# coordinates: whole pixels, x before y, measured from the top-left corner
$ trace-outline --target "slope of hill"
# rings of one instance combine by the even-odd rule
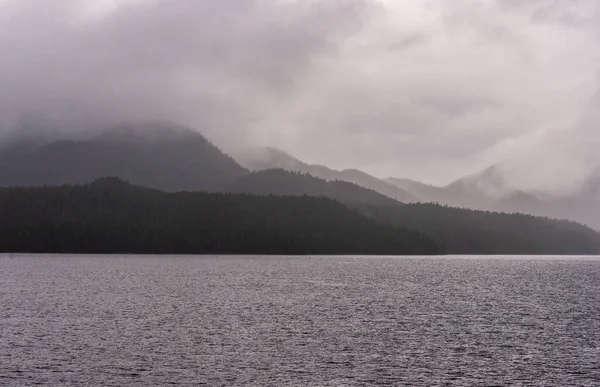
[[[298,172],[292,172],[282,169],[272,169],[252,173],[237,180],[227,187],[227,192],[246,193],[261,195],[282,195],[301,196],[305,195],[330,198],[352,206],[371,205],[389,206],[400,205],[400,203],[375,191],[364,188],[354,184],[343,181],[329,181]]]
[[[74,184],[86,183],[105,176],[117,176],[133,183],[167,191],[196,190],[215,190],[244,175],[247,171],[209,142],[201,135],[191,130],[168,123],[144,123],[146,124],[125,125],[112,129],[93,139],[82,141],[57,141],[32,149],[24,149],[20,152],[15,152],[0,165],[0,186],[24,186]]]
[[[412,229],[429,235],[445,247],[448,254],[516,254],[555,255],[600,254],[600,234],[589,228],[570,221],[549,219],[520,214],[511,214],[461,209],[433,204],[409,204],[388,208],[382,207],[370,207],[369,215],[382,222]]]
[[[307,197],[283,197],[204,193],[169,193],[133,186],[114,178],[107,178],[88,185],[35,188],[0,188],[0,251],[8,252],[81,253],[141,253],[184,254],[215,253],[292,254],[435,254],[443,251],[436,243],[421,233],[379,223],[365,217],[330,199]]]
[[[237,160],[248,169],[257,171],[269,169],[283,169],[294,172],[299,172],[309,174],[315,177],[331,181],[339,180],[349,182],[365,188],[373,190],[401,202],[412,202],[418,199],[406,191],[394,185],[379,179],[364,172],[354,169],[348,169],[340,171],[336,170],[320,165],[308,164],[301,161],[285,152],[274,148],[267,147],[250,150],[243,154],[238,155]]]

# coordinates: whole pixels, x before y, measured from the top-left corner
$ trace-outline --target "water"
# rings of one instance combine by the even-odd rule
[[[250,385],[282,386],[407,385],[422,386],[483,385],[600,386],[600,259],[555,258],[408,258],[323,257],[307,258],[271,257],[130,257],[22,256],[0,256],[0,386],[117,386]]]

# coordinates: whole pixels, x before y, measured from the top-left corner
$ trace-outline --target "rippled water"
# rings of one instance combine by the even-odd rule
[[[600,386],[600,259],[420,258],[315,257],[311,258],[269,257],[142,257],[14,256],[0,256],[0,385],[91,386],[235,385],[302,386],[382,385],[493,385]]]

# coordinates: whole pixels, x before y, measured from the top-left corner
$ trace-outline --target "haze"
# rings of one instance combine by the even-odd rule
[[[276,146],[307,162],[339,168],[359,168],[381,177],[395,176],[442,184],[493,165],[500,165],[515,188],[564,192],[578,186],[600,167],[599,101],[600,3],[595,0],[554,1],[482,0],[335,0],[180,0],[176,1],[0,0],[0,125],[5,136],[24,116],[34,117],[44,130],[85,132],[121,120],[169,119],[195,128],[224,149],[233,152],[243,146]]]

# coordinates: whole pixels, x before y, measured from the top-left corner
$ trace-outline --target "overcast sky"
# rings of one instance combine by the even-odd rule
[[[600,132],[600,1],[591,0],[137,0],[0,0],[0,126],[9,126],[23,111],[65,123],[91,123],[129,119],[168,119],[195,127],[225,150],[245,144],[270,145],[281,148],[306,161],[340,168],[357,167],[380,176],[409,177],[440,184],[500,162],[516,185],[542,188],[577,184],[599,166]]]

